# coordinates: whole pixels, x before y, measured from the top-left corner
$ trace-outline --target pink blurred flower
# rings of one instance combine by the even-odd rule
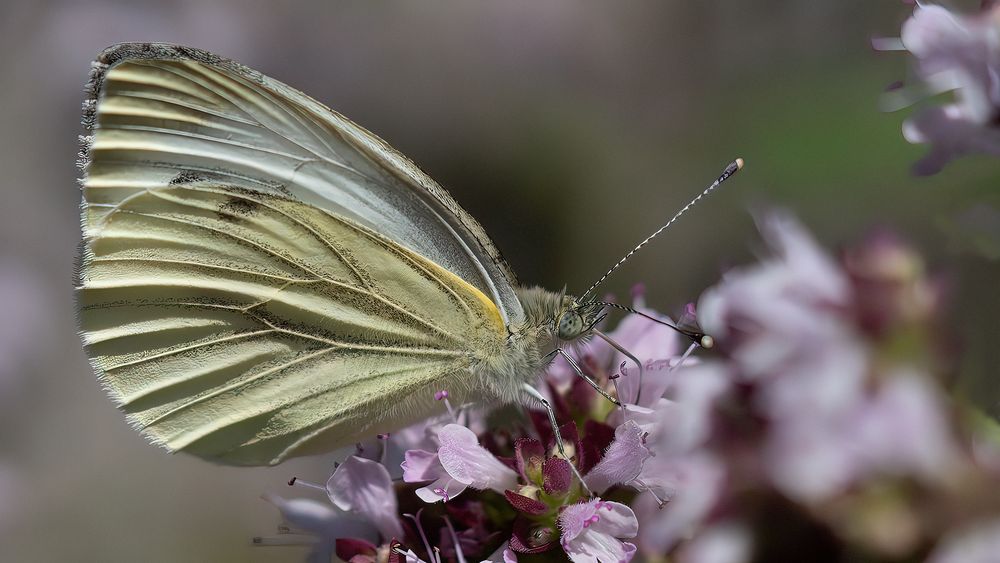
[[[963,456],[952,434],[940,390],[922,373],[910,370],[901,370],[887,375],[880,388],[861,405],[856,415],[850,419],[848,434],[853,436],[861,467],[873,473],[909,475],[928,481],[944,481],[953,473]]]
[[[655,455],[683,455],[700,447],[709,440],[712,429],[712,421],[717,402],[731,390],[733,375],[721,362],[707,362],[679,368],[665,394],[667,398],[658,400],[658,408],[661,418],[650,430],[649,446]]]
[[[309,563],[328,563],[334,555],[337,538],[347,537],[362,538],[369,543],[377,540],[376,530],[368,523],[338,510],[327,504],[309,499],[288,499],[275,495],[265,494],[263,498],[278,508],[290,529],[314,536],[316,540],[308,557]],[[262,538],[257,543],[268,544],[268,539]]]
[[[938,546],[927,561],[927,563],[996,563],[1000,554],[1000,520],[993,520],[966,527],[951,534]]]
[[[327,482],[326,488],[331,501],[342,510],[357,513],[375,525],[385,539],[404,536],[399,520],[398,505],[392,481],[386,468],[380,463],[355,456],[351,456],[338,466]]]
[[[946,482],[963,460],[963,456],[951,433],[939,391],[920,373],[904,372],[889,375],[877,389],[860,398],[853,408],[846,409],[836,417],[810,419],[805,417],[796,423],[773,427],[765,455],[766,467],[775,485],[791,497],[806,502],[818,502],[841,492],[853,483],[879,476],[909,476],[930,483]]]
[[[909,291],[911,283],[873,284],[886,276],[869,270],[866,285],[853,285],[846,272],[822,251],[796,221],[784,214],[771,214],[761,220],[761,230],[775,257],[726,276],[722,283],[706,292],[699,306],[703,326],[715,336],[720,348],[727,353],[737,378],[752,384],[749,397],[756,412],[769,423],[764,438],[764,466],[776,488],[803,502],[820,501],[873,474],[912,474],[929,478],[947,473],[958,450],[948,432],[939,392],[924,373],[885,373],[878,382],[870,381],[873,357],[861,328],[873,323],[875,300],[886,310],[879,314],[882,332],[922,304],[896,297]],[[881,238],[867,242],[875,248],[852,253],[855,272],[863,264],[884,269],[893,265],[873,258],[900,255],[898,244],[889,245]]]
[[[761,231],[773,254],[757,265],[727,274],[721,283],[705,292],[699,304],[700,321],[730,359],[736,378],[755,383],[754,406],[771,421],[775,432],[770,450],[783,453],[774,465],[784,473],[779,481],[797,488],[799,484],[789,482],[789,475],[799,475],[828,484],[846,462],[838,459],[842,452],[828,431],[827,422],[853,407],[861,395],[867,371],[867,352],[852,328],[849,308],[852,298],[847,277],[795,220],[786,214],[774,213],[761,219]],[[800,472],[790,472],[784,461],[809,468]]]
[[[751,533],[746,527],[735,523],[721,523],[713,526],[703,532],[688,545],[680,554],[678,558],[678,563],[746,563],[751,562],[753,542]]]
[[[593,563],[626,562],[631,560],[636,550],[635,545],[620,540],[633,538],[637,535],[639,526],[634,513],[629,507],[619,503],[596,499],[564,507],[557,521],[562,532],[561,545],[566,553],[574,563]]]
[[[660,497],[649,492],[639,495],[633,503],[636,515],[642,524],[638,533],[638,542],[644,553],[667,553],[675,547],[678,542],[694,535],[703,524],[722,497],[726,473],[724,464],[714,455],[700,451],[672,458],[654,457],[646,463],[651,474],[656,475],[656,487],[670,492],[664,497],[669,501],[662,505]]]
[[[818,380],[819,388],[811,392],[813,400],[823,403],[851,393],[862,374],[853,369],[843,370],[841,356],[857,345],[843,321],[850,303],[849,283],[842,271],[816,244],[795,219],[785,213],[773,213],[762,218],[759,223],[762,234],[773,254],[754,266],[726,273],[721,283],[705,292],[698,305],[699,322],[739,367],[741,375],[750,379],[774,377],[784,374]],[[803,405],[801,396],[794,405]],[[805,408],[815,407],[806,403]]]
[[[422,450],[411,450],[406,453],[403,465],[403,478],[405,482],[434,482],[417,490],[417,495],[426,502],[449,501],[471,486],[476,489],[491,489],[501,493],[505,490],[514,488],[517,483],[517,474],[480,445],[475,433],[463,426],[456,424],[448,424],[437,434],[441,445],[435,453]]]
[[[377,563],[378,559],[378,547],[368,541],[354,538],[338,538],[335,542],[335,553],[338,558],[348,563]]]
[[[720,362],[707,362],[673,368],[662,374],[662,381],[656,384],[658,398],[648,401],[645,390],[642,402],[649,406],[627,405],[625,416],[629,423],[639,426],[646,437],[645,444],[652,457],[644,459],[639,473],[631,484],[642,492],[632,504],[640,522],[639,543],[645,553],[666,553],[679,541],[695,531],[705,520],[723,493],[725,468],[715,455],[704,449],[710,439],[717,402],[731,390],[732,376]],[[617,410],[610,419],[615,420],[621,416]],[[656,381],[655,372],[654,376],[646,380]]]
[[[883,228],[874,231],[865,238],[862,243],[846,250],[843,256],[844,269],[851,280],[854,296],[853,302],[854,314],[859,328],[869,337],[877,339],[891,337],[893,331],[909,325],[934,322],[944,300],[944,294],[941,282],[926,277],[924,262],[917,252],[896,234]]]
[[[917,6],[913,14],[902,26],[901,43],[913,56],[915,69],[921,83],[915,87],[918,95],[928,96],[949,91],[954,91],[954,103],[924,109],[906,121],[903,127],[903,135],[910,143],[931,144],[931,151],[914,167],[917,174],[934,174],[952,159],[967,154],[986,154],[1000,156],[1000,6],[986,7],[979,13],[970,15],[954,13],[939,5],[923,4]]]

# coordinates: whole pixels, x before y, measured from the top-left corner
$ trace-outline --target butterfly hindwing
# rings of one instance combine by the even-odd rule
[[[82,335],[99,377],[133,422],[158,444],[236,464],[274,464],[287,457],[349,445],[365,437],[432,414],[434,390],[443,388],[475,395],[467,374],[476,350],[501,344],[506,334],[499,310],[479,290],[427,259],[343,216],[285,197],[203,180],[138,190],[85,223],[85,249],[78,290]]]

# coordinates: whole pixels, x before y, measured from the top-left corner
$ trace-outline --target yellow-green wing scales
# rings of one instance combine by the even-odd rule
[[[327,210],[376,231],[431,260],[483,292],[497,304],[506,322],[524,320],[513,274],[477,221],[464,211],[444,189],[381,139],[297,90],[232,61],[204,51],[175,45],[139,43],[114,45],[101,53],[93,65],[82,119],[89,134],[81,139],[85,198],[94,214],[139,191],[197,178],[288,197]]]
[[[434,412],[433,390],[445,388],[461,398],[474,398],[485,391],[473,388],[469,370],[477,363],[477,351],[489,353],[503,346],[506,330],[497,307],[477,289],[431,261],[342,216],[288,198],[211,182],[196,181],[138,191],[111,206],[84,206],[84,250],[78,289],[81,332],[99,377],[131,421],[151,439],[171,449],[235,464],[275,464],[288,457],[330,450],[426,417]]]

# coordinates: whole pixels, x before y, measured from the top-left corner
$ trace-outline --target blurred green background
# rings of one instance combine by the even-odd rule
[[[760,247],[749,208],[772,205],[790,208],[830,247],[858,240],[870,227],[892,226],[914,241],[954,288],[955,312],[948,327],[962,351],[962,386],[988,407],[997,404],[1000,227],[998,163],[985,158],[964,159],[929,180],[910,176],[909,167],[924,149],[906,144],[900,133],[902,114],[881,114],[876,105],[884,86],[906,75],[905,55],[872,52],[871,35],[896,35],[910,8],[890,0],[703,2],[654,1],[606,2],[561,0],[349,2],[323,0],[55,1],[5,0],[0,7],[0,170],[4,179],[0,219],[0,290],[5,308],[0,321],[0,561],[299,561],[301,548],[253,548],[251,536],[274,533],[279,515],[258,497],[264,490],[291,495],[284,482],[291,476],[323,480],[334,460],[317,457],[266,470],[224,468],[157,450],[131,431],[95,381],[75,333],[71,279],[79,233],[76,155],[80,102],[89,62],[101,48],[118,41],[170,41],[197,46],[230,57],[305,91],[380,135],[438,179],[488,230],[525,283],[579,291],[699,191],[734,157],[746,158],[747,169],[611,278],[606,288],[626,300],[631,283],[643,281],[652,305],[670,311],[696,298],[728,266],[747,262]]]

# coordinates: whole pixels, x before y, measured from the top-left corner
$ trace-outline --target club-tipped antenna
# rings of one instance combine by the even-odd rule
[[[730,163],[719,177],[707,188],[682,208],[667,222],[632,249],[612,267],[596,282],[579,297],[579,301],[584,301],[587,296],[602,283],[634,254],[645,245],[675,222],[692,207],[726,180],[737,172],[742,169],[744,162],[742,158],[738,158]]]
[[[712,348],[714,344],[714,340],[711,336],[699,331],[686,329],[652,316],[630,307],[612,302],[605,302],[601,301],[602,305],[619,309],[634,314],[641,316],[647,319],[670,328],[689,339],[694,343],[703,348]]]

